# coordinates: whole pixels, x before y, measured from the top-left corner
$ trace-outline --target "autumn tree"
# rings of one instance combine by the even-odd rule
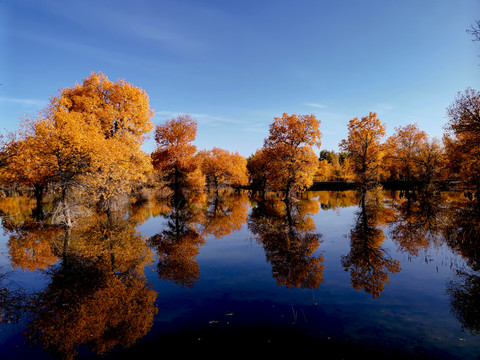
[[[34,184],[52,184],[57,188],[60,198],[59,205],[61,222],[68,227],[72,226],[71,204],[68,199],[72,193],[72,189],[83,183],[82,179],[86,175],[92,175],[100,165],[94,162],[95,156],[98,150],[97,143],[103,139],[95,128],[94,124],[85,122],[73,114],[64,114],[65,116],[52,115],[48,117],[38,119],[25,128],[23,148],[28,157],[21,159],[29,165],[25,170],[34,173],[28,181],[34,181]],[[29,174],[24,177],[28,179]]]
[[[445,161],[444,166],[447,179],[448,178],[457,180],[461,181],[462,177],[462,164],[464,155],[458,150],[459,146],[459,140],[451,133],[447,132],[443,134],[442,140],[442,144],[444,148],[445,157]]]
[[[438,139],[432,138],[434,139],[428,139],[424,142],[422,144],[415,160],[419,173],[419,179],[426,190],[431,186],[434,180],[444,179],[446,171],[444,163],[445,161],[445,149],[442,143]]]
[[[259,149],[247,159],[247,169],[249,177],[249,183],[254,189],[259,191],[260,193],[264,195],[268,185],[268,180],[270,176],[270,172],[274,170],[272,166],[271,159],[267,157],[267,153],[264,148]]]
[[[210,150],[202,150],[199,154],[201,161],[201,169],[206,178],[208,184],[217,189],[221,186],[242,186],[248,184],[247,167],[246,169],[247,162],[246,158],[240,155],[238,152],[232,153],[227,150],[216,147],[214,147]]]
[[[7,149],[9,145],[9,141],[5,135],[4,134],[0,134],[0,169],[4,167],[8,162],[9,153],[8,153]]]
[[[318,164],[318,167],[315,175],[314,180],[319,181],[328,181],[333,180],[334,176],[334,172],[332,164],[330,163],[326,160],[320,160]]]
[[[351,161],[348,156],[345,152],[336,153],[335,151],[331,150],[321,150],[320,153],[317,173],[315,175],[315,179],[318,179],[320,181],[348,181],[353,179],[353,174]]]
[[[12,188],[20,184],[15,181],[16,173],[17,171],[21,171],[23,169],[20,167],[14,167],[18,161],[18,156],[22,153],[18,136],[17,132],[9,132],[5,134],[0,134],[0,183],[3,187],[8,186]]]
[[[319,161],[326,160],[324,161],[332,162],[335,157],[337,157],[337,154],[332,150],[326,150],[324,149],[320,151],[319,156]]]
[[[276,117],[270,126],[269,133],[269,137],[265,139],[263,149],[264,147],[265,155],[269,160],[273,171],[269,172],[269,181],[274,191],[285,191],[285,197],[291,196],[291,192],[303,190],[312,185],[313,181],[313,177],[318,167],[318,162],[317,157],[314,152],[313,147],[320,147],[321,143],[321,133],[319,129],[320,121],[313,115],[301,115],[284,113],[282,117]]]
[[[480,92],[468,87],[463,93],[459,92],[454,102],[447,110],[449,121],[446,128],[448,132],[447,136],[449,137],[447,146],[450,157],[455,159],[455,162],[458,166],[463,181],[468,185],[480,190]]]
[[[205,180],[200,168],[199,158],[195,156],[197,149],[192,143],[195,140],[197,128],[197,122],[188,115],[181,115],[176,118],[165,121],[165,123],[156,126],[155,131],[156,150],[152,154],[153,165],[163,179],[176,191],[182,188],[193,188],[200,189],[204,187]]]
[[[405,126],[400,126],[395,128],[395,133],[387,139],[388,146],[390,150],[389,155],[395,169],[395,173],[399,175],[401,179],[410,182],[418,179],[420,175],[420,171],[417,160],[427,139],[427,134],[423,131],[419,129],[417,124],[409,124]]]
[[[3,185],[14,187],[25,187],[29,189],[33,189],[33,193],[36,203],[35,215],[38,220],[42,220],[44,216],[43,207],[43,194],[50,181],[49,169],[40,165],[37,152],[39,149],[32,142],[32,138],[28,137],[18,137],[14,136],[4,143],[1,152],[0,178]],[[26,120],[23,124],[28,127]]]
[[[11,163],[10,174],[14,174],[13,179],[24,184],[43,187],[47,184],[53,184],[59,190],[62,218],[63,223],[68,227],[72,226],[69,198],[74,189],[87,191],[89,197],[109,211],[118,197],[128,192],[134,183],[143,180],[151,167],[151,160],[141,149],[145,134],[153,128],[150,119],[154,114],[149,107],[147,94],[142,90],[129,84],[123,80],[111,82],[104,75],[92,73],[82,84],[77,84],[72,88],[61,89],[56,97],[51,98],[50,103],[37,120],[26,122],[19,132],[20,140],[16,145],[16,161]]]
[[[382,140],[385,135],[386,127],[377,117],[376,113],[370,111],[370,115],[360,118],[356,117],[349,122],[348,127],[348,138],[341,141],[339,145],[341,149],[347,152],[352,160],[357,180],[363,183],[369,183],[378,181],[381,166],[381,162],[383,155],[383,149]]]
[[[67,194],[81,174],[91,172],[90,157],[95,148],[88,146],[97,139],[93,127],[87,125],[83,127],[76,121],[57,121],[53,118],[49,119],[41,116],[37,120],[23,119],[16,139],[10,142],[6,150],[8,154],[8,162],[0,169],[3,183],[15,184],[33,189],[37,204],[37,214],[39,219],[43,218],[42,203],[44,191],[48,185],[55,184],[59,190],[64,212],[65,223],[70,226],[69,210],[66,204]],[[85,142],[85,146],[80,146],[81,142]]]
[[[63,89],[58,96],[52,99],[48,114],[49,118],[62,120],[73,118],[82,123],[93,125],[98,133],[102,135],[102,140],[96,143],[95,153],[91,160],[97,170],[93,176],[89,176],[83,179],[89,187],[91,193],[107,211],[111,210],[118,197],[130,191],[135,183],[145,181],[146,175],[151,169],[151,162],[149,156],[142,151],[141,147],[145,138],[145,134],[151,131],[153,127],[151,120],[153,113],[149,105],[149,98],[145,91],[121,79],[115,82],[110,81],[105,75],[93,73],[89,77],[84,79],[82,84],[77,84],[72,88]]]
[[[89,77],[84,79],[82,84],[77,84],[71,88],[61,89],[59,96],[55,97],[51,102],[55,114],[65,112],[78,115],[88,122],[94,122],[99,127],[105,138],[115,137],[120,140],[131,135],[140,145],[144,139],[144,135],[153,129],[151,121],[153,113],[149,106],[149,98],[145,91],[121,79],[116,82],[112,82],[104,75],[100,73],[92,73]]]

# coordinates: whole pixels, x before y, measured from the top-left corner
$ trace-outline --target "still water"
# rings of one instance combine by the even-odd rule
[[[160,354],[166,350],[217,353],[221,346],[230,348],[224,356],[263,350],[279,353],[293,348],[297,353],[307,349],[330,358],[358,358],[360,353],[379,358],[471,359],[480,357],[480,319],[479,206],[462,193],[412,194],[377,190],[361,193],[354,191],[333,192],[329,191],[306,192],[288,204],[272,196],[262,199],[247,192],[223,190],[218,193],[199,194],[170,201],[152,196],[132,204],[124,213],[111,217],[86,211],[68,233],[60,228],[33,222],[31,218],[32,201],[26,198],[3,198],[0,203],[3,231],[0,243],[0,359],[39,359],[134,358],[153,353]]]

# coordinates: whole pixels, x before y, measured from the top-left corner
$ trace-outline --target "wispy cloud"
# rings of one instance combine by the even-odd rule
[[[385,103],[377,103],[379,104],[374,105],[373,109],[374,108],[376,112],[381,113],[385,113],[389,112],[394,109],[394,105]]]
[[[160,111],[155,111],[155,116],[159,121],[163,121],[164,119],[173,118],[183,114],[187,114],[189,115],[203,125],[229,124],[242,124],[242,122],[238,120],[228,118],[221,116],[202,113],[179,112],[173,111],[164,110]]]
[[[245,131],[259,133],[267,134],[268,132],[268,125],[263,123],[252,123],[254,124],[249,124],[242,129]]]
[[[0,102],[4,103],[19,104],[25,106],[33,107],[44,106],[47,104],[47,101],[43,100],[32,99],[24,98],[4,97],[0,97]]]
[[[322,109],[326,108],[326,105],[315,103],[305,103],[305,105],[312,107],[313,107],[317,108]]]
[[[92,44],[81,39],[66,40],[58,37],[54,38],[37,34],[30,32],[16,29],[15,34],[17,37],[43,44],[47,47],[50,47],[82,56],[86,56],[107,62],[120,65],[135,64],[138,66],[159,66],[162,62],[155,60],[142,58],[132,53],[128,53],[122,49],[118,51],[107,47],[102,47]]]
[[[82,2],[74,1],[67,7],[50,6],[48,10],[54,15],[63,19],[76,26],[82,27],[89,31],[94,30],[112,34],[117,37],[120,33],[124,38],[133,38],[137,40],[145,40],[158,43],[171,50],[195,52],[207,49],[205,37],[200,36],[202,30],[194,25],[196,19],[209,15],[208,19],[212,20],[220,13],[209,14],[201,8],[191,7],[187,11],[181,6],[177,6],[174,1],[168,7],[168,12],[162,9],[163,5],[153,6],[147,1],[136,1],[134,8],[127,9],[123,6],[112,6],[104,2],[98,2],[91,6],[87,6]],[[87,15],[90,20],[87,24],[84,19]],[[150,43],[150,48],[155,46]]]

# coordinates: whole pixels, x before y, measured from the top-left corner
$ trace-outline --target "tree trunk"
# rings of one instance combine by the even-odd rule
[[[63,187],[62,192],[62,203],[64,219],[64,226],[68,229],[72,228],[71,214],[69,205],[67,199],[67,189]]]
[[[68,259],[69,259],[68,255],[68,251],[70,242],[71,234],[71,229],[69,228],[65,228],[64,238],[63,242],[62,257],[64,262],[64,266],[68,265]]]
[[[34,184],[34,196],[36,200],[36,207],[34,212],[36,220],[39,221],[43,220],[44,218],[43,204],[42,199],[43,201],[43,197],[44,185]]]

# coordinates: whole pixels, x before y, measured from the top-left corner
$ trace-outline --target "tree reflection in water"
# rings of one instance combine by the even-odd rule
[[[30,296],[16,285],[3,271],[0,275],[0,325],[29,318],[26,335],[31,342],[41,344],[46,350],[60,358],[74,358],[79,350],[86,349],[103,355],[115,348],[130,346],[150,331],[157,311],[155,304],[157,294],[146,281],[144,268],[153,264],[154,254],[158,260],[156,269],[160,278],[189,288],[200,280],[200,272],[196,257],[209,235],[214,240],[240,230],[247,220],[248,228],[262,246],[278,286],[302,288],[318,288],[323,281],[324,260],[319,251],[321,235],[316,229],[312,215],[323,209],[336,210],[356,204],[359,208],[349,234],[350,249],[345,251],[340,264],[349,274],[352,286],[376,298],[380,297],[391,275],[400,271],[400,263],[386,253],[384,241],[388,235],[400,251],[413,257],[441,246],[453,251],[451,267],[454,273],[446,285],[452,311],[464,328],[473,334],[480,334],[480,254],[478,245],[480,229],[480,206],[478,200],[444,192],[434,194],[418,193],[412,194],[371,190],[356,192],[307,192],[299,199],[286,202],[276,198],[251,199],[251,210],[247,193],[225,190],[209,194],[184,192],[182,196],[174,196],[167,201],[158,198],[153,202],[137,203],[129,211],[107,214],[93,212],[77,222],[71,229],[48,225],[48,218],[36,222],[32,214],[33,203],[22,199],[0,199],[2,225],[8,237],[8,252],[13,270],[39,271],[45,275],[47,286],[41,291]],[[146,240],[135,228],[150,216],[164,216],[166,220],[157,234]]]
[[[11,259],[12,267],[33,271],[39,268],[44,269],[58,260],[56,256],[53,254],[52,241],[61,231],[58,227],[50,225],[43,221],[36,221],[33,213],[34,205],[33,200],[25,196],[18,196],[14,197],[4,197],[0,199],[0,216],[2,223],[2,227],[6,233],[10,235],[8,244],[9,252]]]
[[[177,284],[189,287],[193,286],[200,278],[200,273],[198,265],[195,259],[199,251],[199,247],[205,243],[204,236],[200,229],[200,225],[202,210],[205,205],[205,197],[201,194],[195,193],[188,195],[185,193],[176,193],[171,200],[171,208],[169,213],[164,215],[168,221],[164,229],[159,233],[149,238],[148,243],[151,248],[156,252],[158,259],[157,270],[160,279],[172,280]]]
[[[445,195],[440,193],[428,193],[422,191],[418,192],[400,192],[401,196],[393,200],[393,207],[396,211],[396,216],[390,223],[391,227],[390,234],[392,238],[398,245],[401,251],[409,254],[415,256],[419,255],[420,251],[428,249],[432,245],[440,245],[443,240],[442,232],[446,217],[446,209],[447,199]]]
[[[356,222],[353,228],[350,232],[351,249],[349,254],[342,257],[342,265],[346,271],[350,272],[352,286],[356,289],[362,289],[376,298],[380,296],[383,290],[385,285],[389,280],[389,275],[400,271],[400,264],[398,260],[391,259],[384,249],[381,248],[382,244],[385,239],[385,235],[381,226],[385,224],[392,219],[393,211],[384,205],[381,195],[376,191],[361,190],[359,196],[359,205],[360,209],[357,215]]]
[[[221,192],[209,192],[208,205],[204,214],[203,225],[203,230],[204,235],[212,235],[216,238],[220,238],[228,235],[235,231],[240,230],[247,220],[248,215],[249,203],[248,194],[245,192],[238,192],[227,189],[223,189]]]
[[[47,352],[61,358],[75,358],[78,348],[84,346],[100,354],[106,353],[117,345],[128,347],[148,332],[153,324],[153,318],[157,311],[155,306],[156,292],[150,288],[143,273],[143,267],[151,261],[152,255],[145,244],[145,240],[135,229],[135,224],[119,215],[114,217],[97,214],[56,239],[58,252],[59,262],[45,271],[50,281],[44,290],[33,296],[30,309],[33,320],[27,325],[26,336],[32,342],[40,342]]]
[[[10,272],[5,271],[3,267],[0,267],[0,325],[2,322],[13,323],[18,322],[24,314],[24,311],[28,298],[24,290],[18,287],[18,285],[12,283],[9,279]],[[15,285],[16,289],[12,289]]]
[[[40,222],[29,221],[20,225],[13,229],[8,242],[9,254],[10,254],[12,267],[30,271],[34,271],[38,269],[44,270],[49,266],[54,264],[58,261],[58,257],[54,254],[53,242],[62,232],[61,228]]]
[[[229,189],[223,189],[219,191],[214,191],[207,194],[195,192],[181,191],[174,193],[170,200],[171,210],[164,216],[167,220],[165,228],[159,233],[151,237],[148,242],[149,246],[155,250],[158,258],[157,270],[160,279],[171,280],[183,286],[192,287],[200,278],[199,266],[195,259],[199,252],[199,247],[205,244],[205,237],[211,235],[218,239],[228,235],[234,231],[240,230],[247,219],[247,213],[249,205],[247,193],[233,191]]]
[[[451,299],[451,304],[452,310],[463,326],[473,334],[480,334],[480,250],[479,246],[480,236],[480,199],[457,199],[450,202],[449,211],[449,221],[445,229],[445,235],[448,245],[465,259],[467,266],[457,267],[454,278],[447,285],[447,292]]]
[[[252,210],[248,220],[248,226],[250,230],[264,247],[267,261],[272,264],[272,273],[279,286],[309,288],[316,288],[323,282],[324,260],[321,254],[317,255],[316,251],[320,243],[321,234],[315,231],[315,225],[310,215],[318,212],[319,208],[318,201],[302,200],[290,200],[282,201],[278,199],[260,200]]]
[[[343,191],[324,191],[312,192],[317,198],[318,196],[318,201],[322,210],[337,210],[340,208],[355,206],[358,204],[358,198],[356,190],[345,190]]]

